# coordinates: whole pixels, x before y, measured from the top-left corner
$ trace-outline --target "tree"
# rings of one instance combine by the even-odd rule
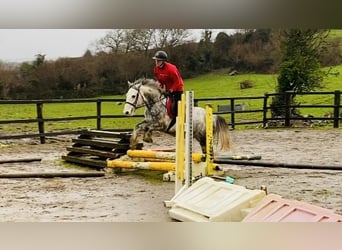
[[[198,54],[199,60],[198,58],[201,67],[201,71],[204,72],[209,72],[213,67],[213,44],[211,40],[212,36],[212,31],[210,30],[205,30],[202,32],[202,36],[198,45]]]
[[[41,65],[45,62],[45,56],[47,55],[43,54],[37,54],[36,57],[36,59],[33,63],[33,64],[35,67],[39,67]]]
[[[184,44],[187,39],[189,36],[190,35],[187,29],[169,29],[169,35],[168,46],[173,47],[175,47]]]
[[[102,51],[106,52],[115,53],[123,52],[127,53],[137,51],[144,51],[146,55],[148,49],[152,48],[152,39],[155,33],[155,29],[115,29],[108,32],[103,38],[99,39],[96,45],[96,48],[98,52]]]
[[[226,33],[222,32],[218,33],[215,39],[215,41],[213,45],[213,56],[214,68],[228,67],[231,65],[230,52],[233,42],[233,40]]]
[[[109,31],[105,36],[98,41],[96,46],[98,51],[106,51],[116,53],[122,48],[125,36],[125,30],[123,29],[116,29]]]
[[[285,108],[281,107],[286,101],[284,93],[291,91],[295,93],[291,97],[290,103],[295,105],[295,98],[296,94],[306,91],[311,91],[321,87],[323,76],[323,72],[320,68],[319,56],[323,45],[328,34],[328,30],[308,29],[291,29],[282,31],[282,38],[281,42],[282,50],[282,60],[280,64],[280,72],[278,78],[277,92],[281,94],[273,99],[271,106],[272,116],[285,116]],[[298,116],[298,110],[292,108],[291,113]]]
[[[157,29],[155,30],[154,39],[154,47],[156,48],[175,47],[179,45],[184,44],[186,40],[189,36],[190,35],[188,30],[186,29]]]
[[[152,44],[152,39],[155,32],[155,30],[153,29],[134,29],[127,37],[127,42],[125,43],[128,43],[128,41],[131,41],[130,51],[144,51],[145,56],[150,48],[151,48]]]

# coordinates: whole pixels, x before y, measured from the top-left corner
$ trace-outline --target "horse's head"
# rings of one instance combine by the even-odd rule
[[[151,107],[160,101],[161,91],[162,91],[156,81],[152,79],[139,79],[132,83],[128,82],[129,89],[126,95],[126,103],[124,107],[123,113],[128,116],[134,115],[136,109],[142,107],[146,107],[150,109]]]
[[[143,106],[143,98],[141,93],[140,92],[141,85],[142,85],[140,81],[136,81],[132,83],[133,82],[128,81],[128,84],[129,88],[127,93],[126,94],[126,98],[125,105],[123,111],[124,114],[128,116],[133,116],[137,108]]]

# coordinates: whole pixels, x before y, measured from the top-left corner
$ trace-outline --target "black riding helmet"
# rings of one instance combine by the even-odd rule
[[[152,59],[157,60],[167,61],[168,60],[168,56],[166,52],[164,51],[157,51]]]

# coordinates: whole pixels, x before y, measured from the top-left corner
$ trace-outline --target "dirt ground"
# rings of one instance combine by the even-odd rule
[[[164,222],[173,221],[168,214],[168,208],[164,207],[164,201],[170,200],[174,194],[174,182],[162,182],[162,172],[156,172],[152,175],[138,171],[116,174],[111,171],[106,171],[105,177],[71,178],[0,178],[0,222],[62,222],[69,221],[76,222],[80,221],[113,222]],[[341,152],[342,148],[342,129],[323,130],[299,129],[273,129],[257,130],[231,131],[232,154],[257,154],[262,156],[261,161],[295,164],[333,165],[342,166]],[[235,181],[235,184],[240,185],[253,189],[259,189],[261,185],[265,185],[269,193],[274,193],[280,195],[284,198],[298,200],[333,210],[335,213],[342,214],[342,202],[341,193],[342,171],[261,167],[244,166],[220,164]],[[34,158],[41,158],[41,161],[36,161],[24,163],[8,163],[0,164],[0,174],[8,173],[67,172],[76,172],[93,171],[64,161],[60,158],[66,151],[66,147],[71,145],[71,139],[77,136],[60,136],[53,138],[49,138],[46,144],[39,144],[38,140],[29,139],[0,141],[0,160]],[[159,147],[174,147],[175,143],[174,137],[158,133],[154,133],[154,144],[144,144],[144,148]],[[194,141],[194,150],[199,152],[199,145]]]

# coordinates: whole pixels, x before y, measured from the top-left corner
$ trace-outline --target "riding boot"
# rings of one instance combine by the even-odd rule
[[[172,105],[172,110],[171,108],[173,116],[176,117],[178,114],[178,101],[182,100],[181,99],[182,93],[184,92],[180,91],[174,91],[176,92],[172,92],[172,100],[173,98]]]
[[[167,133],[172,127],[173,127],[176,122],[176,118],[178,114],[178,101],[181,100],[181,96],[183,92],[179,91],[174,91],[176,92],[172,92],[171,96],[172,100],[171,109],[173,117],[171,121],[166,130]]]

